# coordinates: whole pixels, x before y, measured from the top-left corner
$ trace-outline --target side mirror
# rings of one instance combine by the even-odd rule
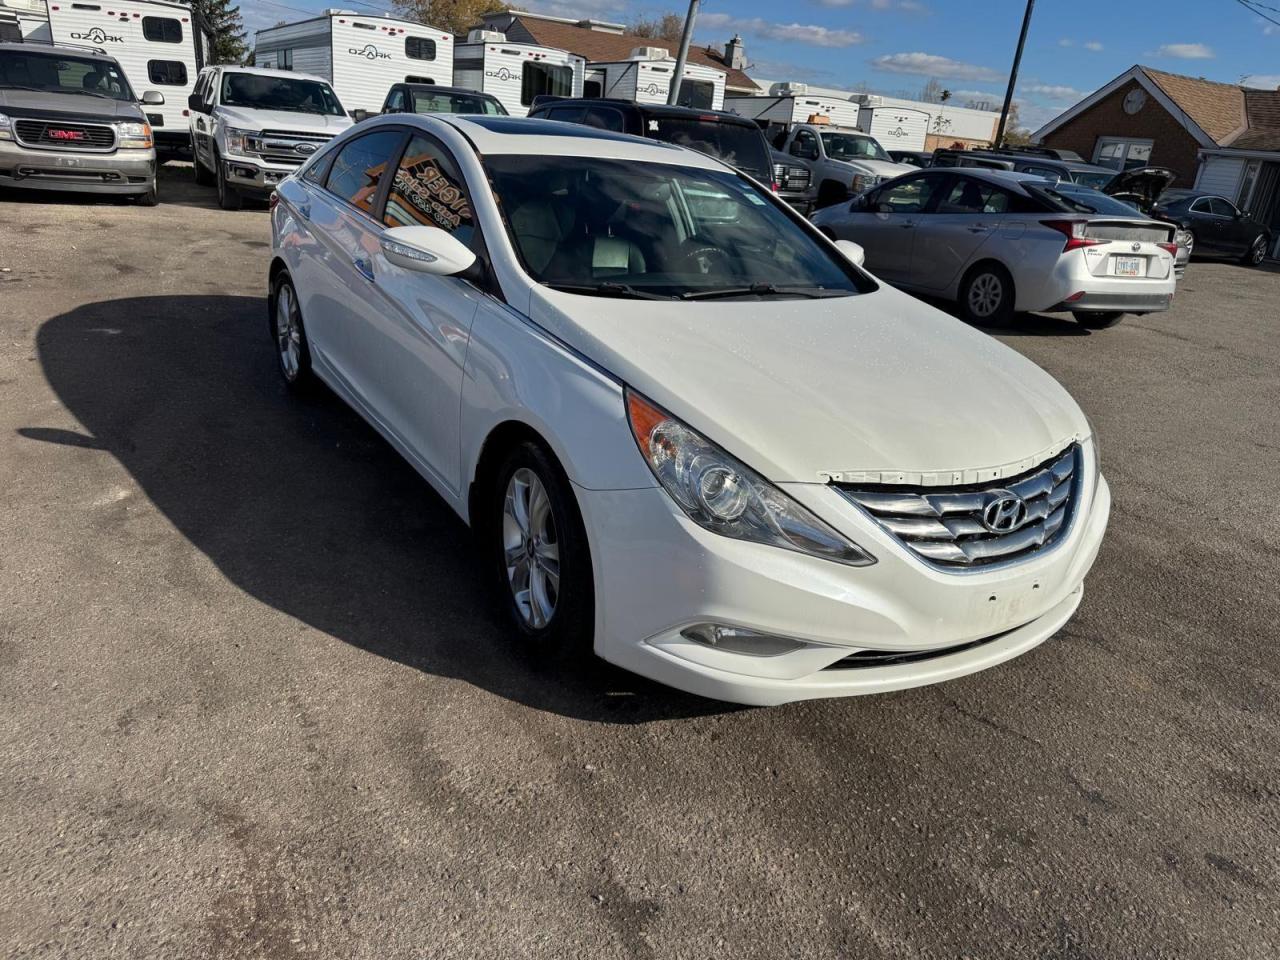
[[[865,262],[865,250],[861,245],[855,242],[847,240],[836,240],[835,245],[846,258],[856,266],[863,267]]]
[[[190,94],[187,99],[188,109],[193,112],[202,113],[206,113],[201,96],[194,94]]]
[[[362,122],[370,117],[375,115],[364,109],[358,108],[351,111],[350,115],[356,123]]]
[[[153,105],[157,106],[162,105],[166,102],[163,93],[153,90],[143,92],[143,94],[141,102],[145,105]]]
[[[380,242],[383,253],[389,262],[404,269],[439,276],[452,276],[468,270],[476,261],[476,254],[450,234],[438,228],[422,225],[413,225],[390,228],[382,234]]]

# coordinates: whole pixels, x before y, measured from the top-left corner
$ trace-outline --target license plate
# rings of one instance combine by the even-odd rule
[[[1124,277],[1139,277],[1144,275],[1142,257],[1117,256],[1113,258],[1114,264],[1114,275]]]

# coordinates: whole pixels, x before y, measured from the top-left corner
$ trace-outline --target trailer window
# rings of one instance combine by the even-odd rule
[[[405,53],[408,58],[419,60],[436,60],[436,43],[432,39],[421,37],[408,36],[405,40]]]
[[[150,60],[148,64],[148,72],[150,81],[154,84],[164,85],[186,86],[188,79],[187,68],[183,62],[171,60]]]
[[[276,50],[276,66],[278,69],[289,70],[293,70],[293,51],[290,47],[289,49]]]
[[[677,105],[697,109],[712,109],[714,104],[715,83],[709,81],[693,80],[685,78],[681,81]]]
[[[182,27],[180,21],[172,18],[152,17],[142,17],[143,34],[145,39],[152,42],[181,43],[183,39]]]
[[[423,76],[410,75],[405,77],[405,82],[409,83],[430,85],[434,85],[436,81],[432,78]]]
[[[560,66],[543,63],[531,63],[527,62],[523,64],[522,75],[521,104],[527,106],[531,104],[536,96],[543,95],[563,96],[567,97],[572,96],[573,78],[572,68],[568,66]]]

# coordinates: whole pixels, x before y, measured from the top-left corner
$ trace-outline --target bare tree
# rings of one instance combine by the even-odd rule
[[[510,6],[502,0],[392,0],[394,11],[402,18],[446,29],[455,34],[463,34],[470,28],[477,25],[485,14],[509,10]]]
[[[628,33],[647,38],[663,40],[678,44],[681,38],[684,22],[684,16],[674,12],[667,12],[655,17],[638,16],[630,22],[627,29]]]

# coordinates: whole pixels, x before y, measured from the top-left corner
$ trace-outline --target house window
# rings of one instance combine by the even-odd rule
[[[405,40],[405,53],[409,59],[433,61],[436,57],[436,44],[434,40],[428,38],[409,36]]]
[[[543,94],[568,97],[573,95],[573,69],[568,66],[559,66],[543,63],[535,63],[525,62],[522,69],[521,105],[529,106],[535,97]]]
[[[151,42],[181,43],[183,38],[182,27],[180,21],[172,18],[154,17],[142,17],[142,26],[144,39]]]
[[[1119,170],[1124,170],[1145,166],[1149,163],[1153,145],[1153,141],[1149,139],[1141,139],[1106,137],[1100,137],[1096,144],[1093,159],[1093,163]]]
[[[293,70],[293,50],[290,48],[277,50],[275,56],[277,69],[289,70]]]
[[[152,60],[148,62],[149,81],[157,85],[165,85],[186,86],[188,79],[187,67],[182,61],[162,60]]]

